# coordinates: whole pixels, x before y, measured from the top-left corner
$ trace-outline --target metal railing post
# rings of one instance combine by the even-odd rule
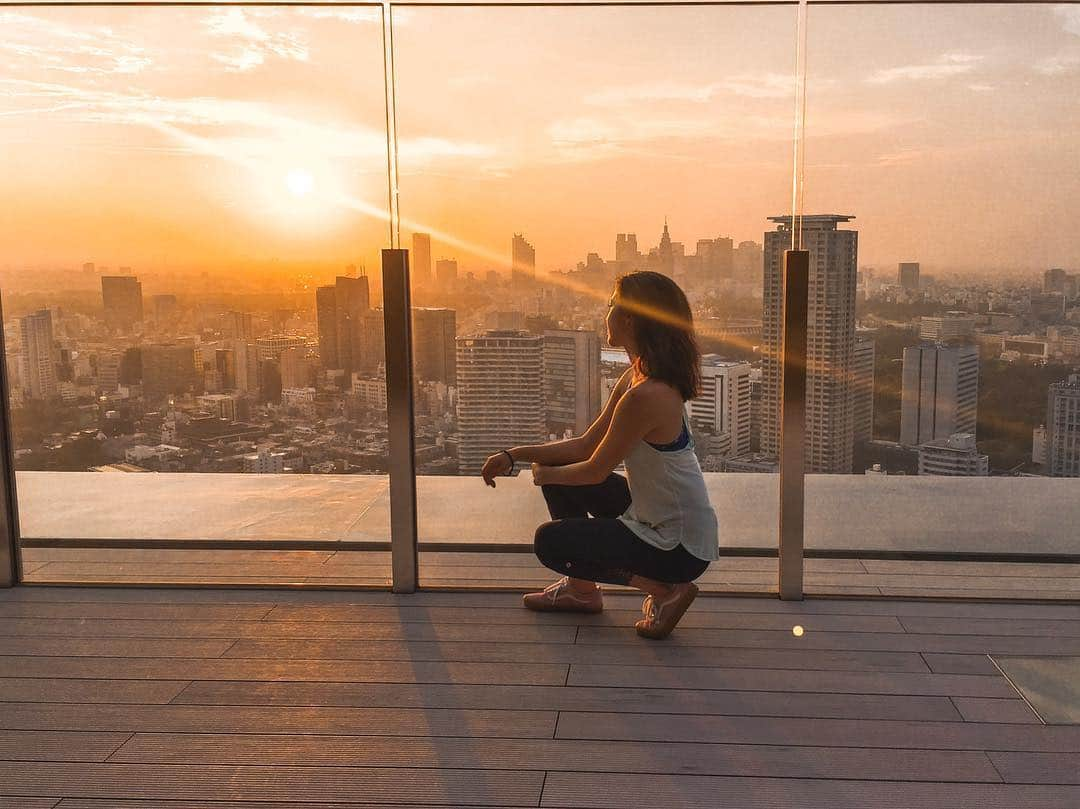
[[[416,487],[411,311],[408,250],[385,248],[382,252],[382,273],[389,452],[390,525],[392,558],[392,591],[400,593],[415,592],[418,581],[418,544]]]
[[[15,481],[14,457],[12,443],[7,355],[4,337],[2,303],[0,303],[0,587],[10,587],[19,583],[21,579],[19,565],[19,525]]]
[[[779,596],[785,600],[799,600],[803,599],[804,549],[805,449],[809,251],[789,250],[784,252],[783,273],[783,319],[781,343],[781,396],[779,540]]]

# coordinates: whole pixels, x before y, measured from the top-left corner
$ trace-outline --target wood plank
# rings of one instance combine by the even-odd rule
[[[922,656],[931,670],[936,673],[967,674],[993,675],[1000,672],[987,654],[922,653]]]
[[[182,793],[189,799],[222,800],[299,800],[318,805],[326,801],[367,802],[379,801],[458,802],[480,805],[521,804],[538,805],[544,773],[491,770],[480,776],[473,770],[339,767],[239,767],[217,766],[185,767],[153,765],[0,762],[0,780],[6,793],[118,799],[140,797],[166,801]]]
[[[964,697],[952,697],[953,701],[965,721],[980,722],[1011,723],[1025,723],[1040,724],[1041,720],[1021,698],[1007,699]]]
[[[0,619],[0,636],[42,638],[53,636],[89,640],[95,638],[128,638],[277,639],[302,639],[307,638],[385,640],[429,640],[466,642],[477,636],[492,641],[572,644],[577,626],[565,622],[561,625],[525,625],[517,626],[472,624],[465,626],[443,623],[429,624],[419,621],[396,623],[389,621],[366,623],[276,622],[243,621],[229,622],[123,620],[80,621],[65,619]]]
[[[545,784],[541,807],[573,807],[583,809],[654,809],[659,806],[687,809],[775,809],[781,807],[800,809],[953,809],[978,805],[981,809],[1057,809],[1080,805],[1080,789],[1068,786],[1039,787],[1002,784],[962,784],[942,785],[906,782],[891,783],[832,779],[773,779],[748,777],[673,776],[573,773],[550,773]]]
[[[1011,698],[1017,696],[1005,677],[896,672],[800,671],[762,669],[735,669],[714,667],[672,668],[657,666],[636,666],[632,667],[589,664],[575,664],[570,667],[568,684],[589,686],[715,689],[730,690],[798,691],[822,693],[865,693],[914,695],[971,696]]]
[[[0,678],[0,702],[50,702],[158,704],[168,704],[188,685],[188,681],[96,679],[62,679]]]
[[[892,598],[924,598],[977,600],[982,599],[1032,601],[1062,600],[1071,604],[1080,601],[1080,585],[1055,589],[1049,589],[1045,587],[1033,588],[1005,589],[996,587],[994,582],[988,582],[986,587],[981,589],[964,589],[956,587],[938,589],[922,586],[878,587],[882,596]]]
[[[52,809],[58,806],[58,798],[19,797],[0,795],[0,809]]]
[[[284,680],[318,682],[440,683],[506,685],[562,685],[567,677],[567,666],[537,663],[524,666],[514,664],[480,663],[353,661],[328,661],[219,658],[114,658],[89,656],[75,657],[12,656],[0,656],[0,677],[37,677],[141,679],[164,680]]]
[[[1036,577],[1047,577],[1051,576],[1080,578],[1080,563],[1041,563],[1025,562],[1019,563],[1001,562],[890,560],[865,559],[861,562],[867,572],[878,574],[943,575],[952,576],[975,576],[983,578],[994,578],[1006,576]]]
[[[766,648],[815,648],[819,649],[938,652],[984,654],[1049,655],[1080,654],[1080,639],[1008,636],[978,636],[899,633],[809,632],[796,638],[790,631],[722,630],[703,628],[684,628],[680,626],[666,643],[691,645]],[[621,644],[642,642],[632,628],[615,628],[582,625],[578,634],[578,642],[589,644]]]
[[[45,656],[140,657],[220,657],[234,642],[227,639],[147,639],[43,637],[0,637],[0,656]]]
[[[231,604],[197,603],[170,603],[164,598],[158,603],[141,601],[110,603],[98,603],[76,599],[70,602],[63,601],[63,590],[55,594],[58,602],[36,599],[6,600],[0,595],[0,628],[6,618],[44,618],[53,619],[66,618],[78,620],[93,619],[117,619],[169,621],[180,620],[228,621],[239,620],[260,620],[273,609],[275,603]],[[49,594],[53,593],[31,588],[16,588],[17,590]]]
[[[887,751],[846,748],[698,744],[658,745],[651,743],[560,740],[442,739],[340,736],[335,737],[185,734],[136,734],[110,761],[131,763],[275,765],[418,767],[527,770],[735,775],[750,772],[763,777],[816,777],[927,781],[1001,781],[984,753],[958,751],[898,750]]]
[[[152,706],[82,704],[7,703],[0,712],[0,727],[12,730],[50,730],[124,732],[281,733],[330,735],[459,736],[520,738],[552,738],[556,715],[554,711],[473,710],[382,708],[333,708],[175,705]]]
[[[170,799],[167,804],[152,800],[100,799],[67,798],[57,804],[58,809],[313,809],[313,804],[307,800],[291,801],[235,801]],[[474,804],[469,806],[458,803],[452,805],[445,803],[417,805],[412,803],[374,804],[365,802],[362,809],[481,809]],[[357,809],[357,803],[320,802],[317,809]],[[534,809],[534,805],[490,805],[483,809]],[[26,809],[21,805],[16,809]]]
[[[126,732],[71,732],[0,730],[0,761],[32,761],[36,760],[59,761],[104,761],[126,741],[132,736]]]
[[[557,738],[575,739],[742,744],[799,745],[830,747],[870,747],[912,749],[1055,752],[1080,753],[1080,726],[1061,726],[941,721],[937,722],[913,721],[741,717],[737,716],[678,717],[676,721],[658,722],[654,716],[644,714],[575,712],[560,714]]]
[[[732,649],[710,647],[662,647],[639,645],[597,647],[580,644],[454,642],[343,640],[256,639],[240,640],[224,657],[296,659],[326,659],[503,662],[565,664],[599,664],[689,666],[723,666],[727,668],[762,668],[777,669],[929,672],[918,653],[871,652],[812,650]]]
[[[962,719],[948,697],[923,697],[884,695],[821,694],[796,692],[726,691],[581,687],[577,686],[508,686],[427,684],[423,685],[296,682],[194,682],[175,699],[173,704],[416,707],[467,709],[503,709],[709,715],[777,716],[919,720],[934,721]]]
[[[1080,784],[1080,755],[1073,753],[992,752],[988,755],[1004,780],[1009,783],[1038,784]]]
[[[1080,620],[1058,620],[984,619],[929,618],[905,617],[900,620],[905,630],[912,633],[935,634],[980,635],[985,636],[1004,635],[1031,636],[1061,638],[1065,637],[1080,638]]]

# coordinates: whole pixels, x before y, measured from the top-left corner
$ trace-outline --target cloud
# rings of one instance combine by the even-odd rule
[[[0,50],[8,52],[19,58],[10,66],[81,74],[133,74],[141,72],[153,63],[144,48],[119,36],[109,26],[83,25],[76,28],[46,17],[20,13],[0,12],[0,29],[4,30],[4,39],[0,44]]]
[[[883,84],[907,80],[914,80],[940,79],[971,72],[984,57],[980,55],[953,52],[942,55],[933,63],[907,65],[883,69],[877,71],[865,79],[866,83]]]
[[[1074,71],[1080,68],[1080,53],[1063,52],[1052,56],[1043,58],[1033,65],[1033,69],[1040,74],[1048,76],[1055,76]]]
[[[250,9],[228,8],[217,12],[204,19],[204,25],[211,36],[228,39],[235,47],[227,53],[211,53],[212,58],[225,65],[227,70],[234,72],[248,71],[264,63],[268,56],[307,62],[309,55],[308,47],[300,35],[286,32],[269,32],[253,18],[277,16],[273,14],[252,14]]]
[[[733,95],[756,98],[788,98],[794,96],[794,76],[776,73],[756,74],[739,74],[720,81],[704,84],[667,82],[651,82],[607,89],[585,96],[585,103],[595,106],[621,106],[665,102],[706,103],[725,92]]]

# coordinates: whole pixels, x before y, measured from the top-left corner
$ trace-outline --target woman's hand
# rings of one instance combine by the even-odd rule
[[[508,474],[512,469],[513,465],[507,453],[501,452],[489,456],[486,460],[482,469],[481,475],[486,485],[495,487],[494,477]]]
[[[531,467],[532,476],[534,485],[540,486],[545,485],[546,481],[544,478],[547,467],[539,463],[534,462]]]

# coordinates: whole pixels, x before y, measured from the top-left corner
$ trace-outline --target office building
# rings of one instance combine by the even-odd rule
[[[439,382],[452,386],[456,385],[456,313],[454,309],[425,307],[417,307],[412,309],[412,338],[414,362],[414,373],[418,381],[431,382]]]
[[[338,350],[336,303],[336,287],[332,285],[327,285],[316,288],[316,307],[317,329],[320,362],[323,369],[338,369],[340,365]]]
[[[536,269],[535,248],[520,234],[514,234],[512,241],[511,266],[511,276],[513,281],[534,281],[536,276]]]
[[[597,332],[580,330],[545,330],[543,334],[544,388],[546,404],[547,433],[561,437],[567,429],[574,435],[582,435],[600,412],[600,340]]]
[[[615,255],[615,261],[628,265],[622,271],[628,270],[636,266],[641,257],[638,248],[636,234],[625,234],[619,233],[616,238]]]
[[[278,335],[263,336],[255,340],[256,358],[259,363],[268,360],[278,361],[285,350],[295,347],[305,347],[307,343],[307,337],[300,335]]]
[[[751,401],[751,368],[749,363],[729,361],[716,354],[704,354],[701,360],[701,394],[686,404],[689,421],[709,439],[708,454],[731,458],[751,453],[752,408]]]
[[[799,218],[802,226],[802,248],[810,253],[807,358],[805,470],[809,473],[847,474],[852,473],[854,440],[855,293],[857,264],[857,231],[837,229],[838,224],[855,218],[847,215],[807,215]],[[792,246],[791,215],[768,217],[778,225],[775,231],[765,232],[763,286],[762,419],[761,452],[776,459],[780,451],[780,393],[783,255]]]
[[[58,383],[54,358],[54,343],[52,315],[48,309],[43,309],[20,318],[20,329],[22,360],[21,372],[25,393],[30,399],[41,400],[52,399],[58,395]]]
[[[1066,290],[1066,285],[1070,275],[1062,268],[1053,268],[1044,272],[1043,289],[1043,293],[1057,293],[1064,294]]]
[[[905,348],[903,354],[900,444],[907,446],[917,446],[928,442],[944,440],[957,433],[976,434],[979,366],[978,348],[974,345],[936,345],[924,344]]]
[[[217,418],[232,422],[237,421],[237,400],[234,395],[224,394],[205,394],[196,398],[199,406]]]
[[[280,353],[278,361],[281,377],[281,382],[283,389],[295,389],[306,388],[310,385],[313,374],[313,370],[307,355],[307,349],[303,346],[292,346],[285,349]]]
[[[436,284],[440,287],[447,290],[453,289],[456,285],[458,277],[458,265],[456,259],[441,259],[436,262]]]
[[[161,326],[175,320],[178,316],[179,312],[177,297],[172,294],[158,294],[151,297],[155,322]]]
[[[1080,374],[1071,374],[1067,380],[1049,385],[1046,425],[1046,474],[1056,477],[1080,477]]]
[[[949,312],[943,315],[935,316],[924,316],[920,318],[920,340],[935,343],[947,343],[961,341],[970,342],[973,338],[975,323],[975,316],[965,312]]]
[[[908,291],[917,292],[920,287],[920,264],[917,262],[903,262],[898,264],[898,283],[901,288]]]
[[[986,476],[990,473],[988,456],[977,452],[975,436],[969,433],[957,433],[947,438],[931,441],[919,446],[918,451],[919,475],[960,476]]]
[[[412,249],[409,255],[410,268],[410,277],[413,283],[423,286],[429,285],[433,281],[432,268],[431,235],[426,233],[413,233],[412,238]]]
[[[519,445],[542,443],[546,439],[545,410],[543,336],[519,331],[490,330],[479,336],[457,338],[457,369],[458,387],[457,414],[459,429],[459,473],[478,474],[487,457],[498,450]]]
[[[143,305],[141,284],[135,276],[102,276],[101,281],[105,322],[110,328],[130,330],[134,325],[143,320]]]
[[[201,368],[197,369],[195,359],[195,346],[191,344],[168,343],[164,344],[143,345],[142,350],[142,371],[144,397],[151,403],[173,395],[180,395],[193,391],[201,380]]]
[[[860,338],[855,341],[853,373],[853,409],[854,439],[856,443],[873,440],[875,376],[875,341],[868,338]]]

